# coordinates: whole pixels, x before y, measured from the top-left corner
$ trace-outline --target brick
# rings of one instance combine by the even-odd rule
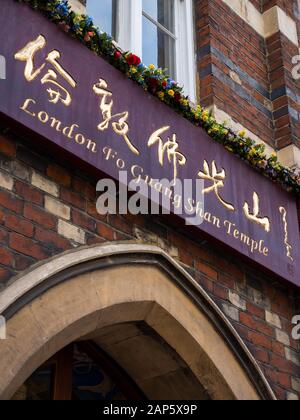
[[[273,391],[275,394],[278,400],[285,400],[286,396],[286,389],[283,388],[274,384],[272,384],[272,387]]]
[[[226,300],[228,299],[228,289],[223,287],[224,286],[217,285],[219,284],[214,284],[214,288],[213,291],[214,295],[215,295],[221,299]]]
[[[70,207],[53,198],[49,196],[45,196],[45,209],[52,214],[56,216],[66,220],[70,220],[71,216],[71,211]]]
[[[0,134],[0,153],[8,157],[15,157],[16,155],[16,147],[15,143]]]
[[[16,232],[28,237],[32,237],[33,236],[34,226],[29,222],[24,219],[11,214],[8,214],[5,219],[5,226],[10,229]]]
[[[265,310],[264,310],[249,302],[247,302],[247,311],[253,315],[254,315],[258,318],[265,319]]]
[[[102,223],[97,223],[97,227],[96,229],[99,236],[110,241],[113,241],[114,239],[114,232],[112,228]]]
[[[281,343],[287,346],[290,346],[290,339],[288,334],[281,330],[276,329],[276,340]]]
[[[0,171],[0,188],[3,188],[11,191],[13,190],[14,182],[13,178],[8,174],[2,171]]]
[[[270,308],[271,305],[270,300],[267,296],[258,290],[251,288],[253,295],[253,302],[258,306],[264,307],[266,310]]]
[[[266,376],[269,381],[269,382],[276,383],[278,382],[278,373],[277,369],[271,366],[264,366],[264,371]]]
[[[196,274],[196,280],[205,291],[209,293],[213,293],[214,285],[215,284],[206,277],[198,274],[197,276]]]
[[[4,283],[8,281],[12,276],[12,272],[10,270],[6,269],[0,267],[0,283]]]
[[[31,148],[30,150],[24,145],[18,145],[18,159],[24,163],[28,166],[38,171],[43,173],[46,172],[47,163],[46,158],[33,152]]]
[[[127,219],[124,218],[119,215],[110,215],[109,213],[108,217],[108,221],[111,226],[116,229],[120,231],[129,235],[132,235],[132,225],[127,222]],[[160,234],[161,236],[162,229],[160,229]]]
[[[38,260],[41,260],[46,258],[51,255],[41,246],[37,244],[32,240],[15,233],[11,233],[10,236],[9,243],[11,248],[25,255],[29,256]]]
[[[256,332],[250,331],[249,334],[249,339],[254,345],[262,347],[267,349],[270,350],[272,349],[272,341],[268,338],[262,334]]]
[[[291,378],[289,374],[279,372],[277,376],[278,380],[278,383],[283,387],[289,389],[291,388]]]
[[[96,198],[96,186],[89,183],[79,178],[74,178],[72,182],[73,189],[77,192],[82,195],[89,200],[94,202],[95,204]]]
[[[12,267],[13,265],[13,255],[11,252],[4,248],[0,248],[0,263],[1,265],[10,266]]]
[[[97,211],[96,206],[96,202],[87,202],[87,213],[94,218],[98,219],[96,220],[101,220],[105,222],[107,222],[107,215],[100,215]]]
[[[270,363],[274,366],[279,370],[283,372],[288,373],[292,375],[297,375],[297,374],[299,371],[298,367],[295,364],[288,360],[273,353],[270,354],[271,360],[270,358]]]
[[[233,278],[229,276],[222,273],[219,273],[218,276],[218,282],[224,286],[228,287],[230,289],[234,289],[235,285],[235,282]]]
[[[300,379],[298,378],[292,378],[292,386],[293,390],[298,391],[296,392],[300,393]]]
[[[42,242],[43,246],[53,249],[54,248],[61,251],[70,249],[71,247],[70,242],[66,239],[60,236],[55,232],[49,231],[38,227],[37,229],[36,227],[35,238],[37,241]]]
[[[6,245],[7,244],[8,236],[8,232],[2,228],[1,230],[0,228],[0,244],[2,244]]]
[[[99,237],[95,235],[89,234],[87,234],[87,238],[86,242],[88,246],[89,244],[90,246],[100,244],[106,241],[104,239]]]
[[[86,200],[77,194],[74,193],[66,189],[62,189],[61,192],[61,197],[60,195],[61,200],[66,202],[67,203],[72,205],[73,206],[82,210],[85,210],[86,204]]]
[[[238,333],[244,340],[248,340],[249,329],[237,322],[232,321],[234,327]]]
[[[281,322],[279,316],[276,314],[270,312],[266,310],[266,321],[270,324],[280,329],[282,328]]]
[[[16,213],[22,213],[23,209],[23,201],[17,198],[13,195],[5,191],[0,191],[0,205],[1,205],[7,209],[8,209]]]
[[[200,271],[201,272],[211,279],[216,280],[217,280],[218,276],[218,272],[206,264],[199,261],[197,261],[195,266],[196,270]]]
[[[72,212],[72,220],[74,224],[92,232],[94,232],[95,231],[96,223],[93,219],[86,215],[86,214],[76,210],[77,209],[73,209]]]
[[[30,180],[30,172],[29,168],[21,163],[21,162],[14,160],[12,163],[11,168],[12,174],[13,172],[14,177],[19,178],[25,181],[29,182]]]
[[[23,198],[25,201],[39,205],[43,205],[44,197],[43,193],[37,189],[30,186],[22,181],[16,180],[15,183],[15,191],[18,196]]]
[[[179,256],[181,263],[187,266],[192,267],[194,266],[194,260],[193,256],[189,254],[189,253],[182,249],[180,249],[179,252]]]
[[[59,220],[58,225],[58,233],[64,237],[73,241],[80,244],[85,244],[85,232],[81,229],[73,225],[62,220]]]
[[[284,345],[276,341],[273,341],[272,344],[272,352],[282,357],[285,357],[285,349]]]
[[[235,306],[240,309],[244,311],[246,310],[246,301],[237,294],[231,291],[229,291],[229,301]]]
[[[229,304],[225,303],[223,303],[222,306],[222,308],[224,312],[227,316],[235,321],[239,321],[239,313],[238,309]]]
[[[290,361],[296,365],[300,367],[300,352],[293,351],[293,350],[287,347],[286,346],[285,351],[286,359]]]
[[[243,281],[244,277],[244,273],[237,265],[236,261],[232,262],[228,259],[222,258],[222,255],[215,255],[213,259],[213,265],[217,267],[219,272],[223,273],[227,273],[230,277],[236,281]]]
[[[14,260],[14,268],[21,271],[25,270],[31,266],[36,262],[36,260],[30,257],[19,254],[16,254]]]
[[[256,359],[261,362],[264,363],[269,363],[269,354],[268,352],[261,349],[256,349],[255,353],[254,354]]]
[[[0,207],[0,225],[4,225],[5,221],[5,213]]]
[[[47,193],[56,197],[60,196],[59,195],[59,189],[58,185],[41,175],[38,172],[34,171],[32,175],[32,177],[31,181],[32,185],[41,190]]]
[[[50,164],[47,169],[47,176],[58,184],[59,184],[65,187],[70,187],[71,185],[71,177],[69,173],[66,170],[59,166],[55,164]]]
[[[40,225],[49,229],[52,229],[56,227],[56,221],[55,217],[47,213],[43,210],[30,204],[25,204],[24,213],[25,218],[29,219]]]
[[[274,332],[273,328],[268,325],[263,321],[259,319],[257,319],[253,316],[247,313],[240,312],[240,322],[250,328],[261,333],[270,337],[274,337]]]

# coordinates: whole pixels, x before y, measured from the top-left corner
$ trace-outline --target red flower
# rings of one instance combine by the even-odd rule
[[[162,85],[165,89],[166,88],[168,84],[165,80],[164,82],[163,80]]]
[[[181,98],[181,95],[178,93],[176,93],[174,97],[175,102],[180,102]]]
[[[154,90],[157,89],[159,83],[157,79],[153,78],[149,78],[149,83],[150,87]]]
[[[116,51],[114,55],[115,60],[119,60],[120,59],[122,55],[121,53],[122,52]]]
[[[129,65],[133,65],[137,66],[141,63],[141,59],[137,56],[134,54],[129,54],[126,58],[126,60],[128,64]]]

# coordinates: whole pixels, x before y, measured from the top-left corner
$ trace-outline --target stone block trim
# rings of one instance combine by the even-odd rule
[[[294,289],[282,284],[278,288],[272,281],[238,259],[206,242],[204,238],[198,237],[197,241],[167,224],[166,220],[158,217],[136,216],[101,216],[97,214],[95,189],[97,181],[89,179],[84,173],[76,174],[76,168],[68,167],[67,163],[59,165],[51,159],[36,155],[27,147],[12,136],[6,141],[12,146],[0,152],[0,167],[2,176],[9,188],[0,185],[0,287],[4,287],[8,280],[36,263],[75,247],[113,241],[134,240],[158,245],[179,261],[208,293],[230,320],[260,365],[278,398],[283,399],[295,399],[300,397],[300,388],[299,343],[294,341],[291,334],[292,329],[291,320],[297,310],[296,305],[297,296]],[[20,179],[13,169],[18,163],[30,177]],[[58,177],[69,180],[68,185]],[[59,168],[54,174],[53,167]],[[40,166],[37,171],[37,160]]]
[[[299,143],[300,131],[300,87],[298,81],[292,78],[292,58],[298,54],[298,34],[300,30],[300,15],[297,1],[271,1],[266,3],[262,1],[234,0],[201,0],[195,2],[196,13],[197,49],[198,71],[200,82],[199,94],[202,105],[211,108],[219,122],[226,121],[236,131],[244,129],[255,142],[265,143],[267,147],[267,154],[277,151],[280,159],[287,166],[300,169]]]

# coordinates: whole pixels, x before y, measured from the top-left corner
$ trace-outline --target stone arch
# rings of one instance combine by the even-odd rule
[[[0,341],[0,399],[9,399],[18,388],[41,364],[58,351],[73,341],[88,338],[103,343],[103,331],[117,331],[120,326],[138,322],[147,326],[181,359],[191,375],[212,399],[275,399],[274,394],[258,365],[229,321],[205,292],[179,264],[160,248],[154,246],[131,243],[116,243],[81,248],[61,255],[39,265],[13,280],[0,294],[0,313],[7,319],[7,339]],[[124,368],[130,372],[130,362],[127,357]],[[138,382],[139,378],[132,377]]]

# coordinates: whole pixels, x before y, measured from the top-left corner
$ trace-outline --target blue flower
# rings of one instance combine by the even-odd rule
[[[73,25],[73,29],[76,31],[78,31],[80,28],[80,24],[77,23]]]
[[[63,1],[63,2],[56,6],[56,10],[59,15],[63,17],[65,17],[69,15],[69,12],[68,5],[67,1]]]
[[[91,17],[87,16],[86,17],[86,25],[89,26],[93,25],[93,19]]]

